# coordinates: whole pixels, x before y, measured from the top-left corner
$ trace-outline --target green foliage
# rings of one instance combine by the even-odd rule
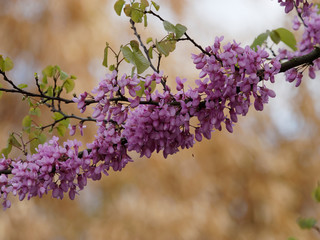
[[[288,30],[284,28],[279,28],[275,30],[272,30],[279,34],[281,41],[284,43],[293,50],[295,51],[297,50],[296,45],[296,40],[294,34]]]
[[[297,240],[299,239],[292,237],[290,237],[286,240]]]
[[[17,87],[21,89],[26,88],[29,86],[26,84],[19,84]]]
[[[166,31],[173,33],[174,33],[175,39],[179,39],[184,35],[187,30],[187,27],[183,26],[185,25],[179,24],[173,25],[173,24],[167,21],[163,21],[163,25]]]
[[[170,53],[174,51],[176,47],[176,41],[173,33],[172,33],[168,35],[167,38],[159,42],[156,41],[156,47],[159,52],[167,57]]]
[[[256,51],[257,50],[257,46],[261,46],[266,43],[267,38],[270,37],[271,40],[276,44],[277,44],[280,42],[282,42],[295,51],[297,50],[296,45],[296,40],[292,32],[284,28],[280,28],[270,31],[268,30],[264,33],[262,33],[256,37],[250,47]]]
[[[160,6],[153,1],[151,1],[152,5],[153,7],[154,5],[154,7],[158,12],[160,8]]]
[[[120,17],[124,4],[125,4],[125,0],[117,0],[115,4],[114,5],[114,10],[116,11],[117,15],[119,15]]]
[[[14,67],[14,63],[12,61],[9,57],[6,57],[5,60],[1,54],[0,57],[0,70],[4,72],[9,71]]]
[[[30,115],[28,115],[24,117],[22,123],[23,131],[26,131],[24,132],[30,133],[32,122],[32,117],[31,119]]]
[[[2,149],[0,154],[2,155],[0,156],[4,155],[7,159],[8,157],[8,156],[10,153],[12,149],[12,145],[10,143],[8,138],[7,147]]]
[[[102,65],[106,67],[108,67],[108,54],[109,44],[110,43],[106,42],[106,46],[104,50],[104,56]]]
[[[36,129],[29,134],[30,147],[29,145],[30,153],[32,154],[36,153],[36,149],[40,143],[41,144],[42,144],[46,142],[46,136],[40,129]]]
[[[140,50],[139,48],[139,44],[135,41],[132,41],[130,42],[131,50],[129,46],[125,46],[121,48],[121,51],[125,59],[136,67],[138,74],[140,74],[144,72],[150,65],[149,61],[147,59]]]
[[[320,202],[320,184],[318,184],[318,185],[314,190],[312,193],[312,197],[313,197],[315,201]]]
[[[55,65],[55,66],[50,65],[43,69],[42,74],[43,76],[42,81],[40,84],[40,89],[44,92],[50,97],[54,97],[58,95],[62,92],[63,88],[68,93],[69,93],[74,89],[75,85],[75,84],[74,80],[78,79],[73,75],[70,75],[63,71],[59,66]],[[48,79],[52,78],[54,82],[49,83]],[[59,79],[63,82],[61,83],[57,82],[58,78]],[[54,87],[55,85],[55,92],[53,91]]]
[[[317,222],[317,220],[313,218],[299,218],[297,221],[297,222],[301,229],[310,229],[314,227]]]

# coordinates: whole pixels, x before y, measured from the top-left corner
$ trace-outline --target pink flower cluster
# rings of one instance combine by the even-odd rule
[[[295,4],[298,8],[300,4],[301,3],[305,9],[309,8],[310,4],[306,1],[308,0],[278,0],[278,3],[280,3],[280,6],[285,6],[285,12],[288,13],[293,10],[293,9],[295,6]]]
[[[296,5],[299,6],[300,3],[303,3],[302,7],[296,9],[301,15],[303,21],[296,16],[294,17],[293,22],[293,29],[298,30],[304,24],[304,30],[302,35],[302,39],[298,42],[297,46],[298,50],[294,52],[291,52],[285,49],[280,49],[278,57],[282,59],[290,59],[304,55],[305,55],[313,51],[315,46],[320,45],[320,15],[318,14],[319,10],[317,6],[310,4],[305,1],[297,1]],[[303,71],[305,71],[306,67],[303,67],[299,69],[293,68],[285,72],[286,80],[290,82],[296,81],[296,88],[301,84],[303,76]],[[313,79],[316,77],[315,72],[320,69],[320,59],[317,59],[307,66],[308,68],[310,78]]]
[[[131,151],[135,151],[142,156],[150,157],[153,152],[162,152],[164,157],[176,153],[180,149],[192,147],[195,141],[200,141],[204,138],[210,139],[213,130],[222,130],[223,125],[229,132],[233,132],[233,126],[238,120],[238,116],[245,116],[252,104],[257,111],[262,111],[269,98],[275,97],[275,92],[265,86],[266,81],[274,82],[274,77],[281,69],[280,59],[292,58],[312,51],[315,44],[320,44],[320,18],[317,13],[317,7],[312,8],[305,0],[278,0],[288,13],[296,5],[303,4],[301,9],[304,22],[307,26],[302,39],[298,46],[299,50],[295,54],[282,49],[276,58],[269,58],[269,54],[265,50],[258,47],[257,51],[252,50],[249,46],[242,47],[235,41],[222,46],[223,37],[217,38],[212,46],[208,46],[203,53],[193,54],[192,58],[196,68],[200,70],[199,79],[195,80],[196,88],[185,87],[186,79],[176,78],[176,87],[174,93],[166,83],[166,78],[162,72],[143,77],[136,75],[130,77],[124,74],[120,78],[116,71],[108,74],[91,93],[85,92],[78,97],[73,99],[82,114],[90,104],[94,104],[92,118],[97,122],[97,133],[93,142],[86,145],[86,149],[80,152],[81,143],[76,140],[69,140],[59,145],[58,138],[54,137],[47,143],[38,146],[36,153],[27,155],[25,160],[20,158],[10,159],[3,157],[0,161],[0,196],[3,200],[3,207],[8,208],[11,204],[8,198],[9,193],[19,196],[20,200],[37,196],[41,197],[51,191],[54,198],[62,199],[67,192],[72,200],[79,190],[83,189],[88,179],[99,180],[103,174],[108,175],[108,170],[120,171],[133,159],[127,154]],[[292,81],[298,79],[296,86],[300,84],[302,76],[301,70],[293,69],[286,72],[287,80]],[[314,71],[320,69],[320,60],[315,60],[313,66],[309,67],[309,76],[315,78]],[[295,18],[294,22],[296,30],[302,24]],[[76,126],[70,126],[70,135],[75,134]],[[81,122],[79,127],[82,136],[84,127]],[[154,85],[158,86],[154,92]],[[8,170],[12,174],[5,174]]]
[[[82,176],[87,174],[80,171],[80,168],[84,169],[88,169],[88,164],[91,161],[86,158],[84,153],[83,158],[79,158],[79,148],[82,144],[75,140],[73,141],[69,140],[62,145],[64,146],[59,146],[57,137],[53,137],[49,142],[38,146],[37,153],[31,155],[27,155],[26,160],[18,159],[13,160],[4,158],[0,159],[0,169],[5,170],[10,166],[12,169],[10,177],[2,173],[0,177],[1,196],[4,208],[8,208],[11,204],[7,197],[10,192],[14,195],[18,195],[20,200],[23,200],[26,196],[29,200],[32,197],[37,196],[41,197],[49,191],[52,191],[52,197],[62,199],[65,193],[69,192],[70,199],[74,199],[78,187],[81,190],[86,184],[86,179]]]

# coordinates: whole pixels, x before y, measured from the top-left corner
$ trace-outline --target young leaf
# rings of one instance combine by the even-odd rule
[[[147,19],[147,15],[145,13],[144,16],[144,27],[147,27],[148,25]]]
[[[109,66],[109,71],[111,71],[115,70],[115,64],[114,66],[113,64]]]
[[[176,42],[174,41],[164,40],[166,41],[156,42],[156,47],[159,52],[167,57],[170,53],[171,52],[175,50]]]
[[[38,108],[31,107],[29,110],[29,113],[30,115],[39,116],[41,115],[41,110]]]
[[[274,30],[270,32],[270,37],[272,41],[276,44],[278,44],[281,40],[279,33],[276,31]]]
[[[130,43],[131,48],[134,50],[138,50],[139,48],[139,42],[135,40],[131,40]]]
[[[60,79],[63,80],[67,80],[65,79],[69,78],[69,75],[63,71],[61,70],[59,71],[60,75]]]
[[[1,65],[1,70],[5,72],[6,71],[10,71],[14,66],[14,65],[11,59],[7,57],[6,58],[3,62],[2,67]]]
[[[149,4],[148,0],[141,0],[140,3],[141,1],[140,7],[141,11],[145,11],[146,7],[150,6],[149,5]]]
[[[14,135],[15,134],[11,134],[8,140],[9,144],[15,147],[20,148],[22,146],[19,142]]]
[[[63,86],[66,90],[67,93],[71,92],[74,88],[75,86],[74,80],[70,78],[69,78],[65,80],[63,84]]]
[[[279,28],[274,30],[272,30],[278,33],[282,42],[284,43],[293,50],[295,51],[297,50],[296,45],[296,40],[294,34],[288,30],[284,28]]]
[[[65,117],[60,113],[58,112],[54,112],[53,117],[52,118],[56,121],[61,119]]]
[[[8,156],[10,153],[12,149],[12,145],[8,143],[8,144],[6,148],[2,149],[0,154],[2,157],[2,153],[7,159],[8,157]]]
[[[163,25],[166,31],[169,32],[175,32],[175,26],[171,23],[167,21],[163,21]]]
[[[104,56],[102,65],[106,67],[108,67],[108,52],[109,44],[110,43],[106,42],[106,46],[104,50]]]
[[[66,132],[67,128],[62,124],[59,124],[57,127],[57,131],[60,136],[64,136]]]
[[[131,18],[135,23],[139,23],[142,22],[142,18],[144,14],[143,11],[141,11],[139,7],[139,4],[140,3],[136,2],[132,4],[131,13]]]
[[[148,37],[146,40],[147,45],[148,44],[153,41],[152,37]]]
[[[297,221],[297,222],[301,229],[310,229],[314,227],[317,222],[318,221],[312,218],[299,218]]]
[[[139,49],[134,48],[132,51],[128,46],[126,46],[121,48],[122,53],[126,60],[127,60],[131,63],[136,66],[138,74],[140,74],[144,72],[150,65],[150,64],[146,58]]]
[[[54,71],[53,72],[54,67],[50,65],[48,66],[44,69],[43,70],[42,72],[43,76],[52,77],[53,77]]]
[[[18,88],[22,89],[28,87],[28,85],[26,84],[20,84],[19,83]]]
[[[255,51],[257,50],[257,46],[261,46],[267,39],[269,35],[269,34],[270,33],[267,32],[263,33],[257,36],[251,45],[250,48],[255,50]]]
[[[118,16],[122,15],[121,14],[122,9],[125,3],[125,0],[117,0],[115,4],[114,5],[114,9]]]
[[[30,132],[32,121],[31,117],[28,115],[26,116],[25,116],[22,122],[23,130],[28,133],[30,133]]]
[[[151,1],[152,4],[156,10],[157,12],[160,8],[160,6],[153,1]]]
[[[130,4],[126,4],[124,8],[124,12],[127,17],[130,17],[131,16],[132,6],[131,8]]]
[[[320,185],[318,185],[314,190],[312,194],[313,197],[315,201],[320,202]]]
[[[151,46],[148,50],[148,55],[150,59],[153,59],[153,47]]]
[[[180,39],[185,33],[187,31],[187,27],[184,27],[186,26],[180,24],[176,24],[175,29],[175,31],[176,39]]]

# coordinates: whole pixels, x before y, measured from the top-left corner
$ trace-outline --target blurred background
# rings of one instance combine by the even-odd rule
[[[77,239],[85,240],[96,239],[122,240],[165,239],[236,239],[251,240],[286,239],[292,235],[300,239],[320,239],[320,235],[313,231],[304,231],[297,226],[296,220],[299,216],[320,218],[320,207],[312,200],[311,193],[320,179],[319,172],[320,128],[319,81],[306,78],[298,90],[279,76],[272,88],[278,96],[271,100],[263,112],[256,112],[252,109],[247,117],[240,119],[232,135],[225,131],[214,133],[212,139],[197,143],[193,149],[183,151],[165,159],[160,155],[154,155],[149,160],[132,154],[135,162],[130,164],[120,173],[113,173],[97,182],[90,182],[74,201],[53,199],[49,196],[22,202],[14,200],[11,209],[0,211],[0,239],[12,240],[19,239],[43,239],[54,240]],[[107,72],[102,65],[103,51],[107,40],[115,51],[123,44],[134,38],[126,17],[118,17],[113,10],[114,0],[71,0],[65,1],[43,0],[0,0],[0,54],[11,57],[16,67],[8,75],[17,83],[32,83],[34,74],[50,64],[57,64],[66,72],[78,76],[76,92],[90,91]],[[291,28],[291,16],[286,16],[276,1],[264,0],[223,1],[215,0],[159,0],[161,16],[173,23],[181,23],[187,26],[189,35],[204,47],[213,43],[215,37],[225,35],[225,41],[235,40],[244,44],[250,44],[256,36],[266,30],[281,27]],[[199,52],[189,42],[178,43],[176,52],[163,60],[162,67],[172,84],[176,76],[189,78],[189,85],[199,75],[193,66],[190,55]],[[0,140],[1,148],[5,147],[8,133],[21,130],[21,122],[28,109],[21,101],[21,97],[4,93],[0,105],[1,136]],[[143,36],[161,36],[165,34],[161,23],[149,17],[149,29],[138,28]],[[94,127],[88,128],[84,142],[91,141],[94,134]]]

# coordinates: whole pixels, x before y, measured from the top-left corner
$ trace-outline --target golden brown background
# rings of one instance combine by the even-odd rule
[[[112,173],[98,182],[91,182],[74,202],[67,199],[56,200],[48,196],[43,199],[34,199],[22,202],[14,201],[12,208],[0,213],[0,239],[10,240],[21,239],[35,240],[42,239],[58,240],[69,239],[107,239],[111,240],[170,239],[237,239],[250,240],[287,239],[290,235],[302,239],[320,239],[320,235],[313,231],[302,231],[296,224],[296,219],[301,216],[318,218],[320,207],[312,200],[311,193],[320,178],[319,173],[320,168],[319,153],[320,139],[319,132],[320,121],[318,108],[319,96],[315,94],[311,95],[309,86],[310,80],[306,79],[298,90],[279,77],[279,83],[273,87],[277,93],[277,87],[288,89],[293,93],[286,99],[299,122],[296,132],[289,137],[282,134],[270,116],[271,108],[267,106],[264,112],[250,111],[249,116],[241,118],[232,135],[225,131],[214,133],[212,140],[199,143],[192,149],[181,152],[165,160],[159,155],[155,155],[150,159],[141,159],[133,153],[135,162],[129,165],[120,173]],[[64,1],[52,0],[0,0],[0,53],[14,60],[16,68],[9,75],[16,81],[31,83],[35,71],[40,72],[47,64],[58,64],[64,70],[77,76],[77,93],[91,89],[103,75],[99,75],[103,70],[101,63],[106,40],[116,49],[133,37],[126,17],[117,17],[112,9],[114,1],[98,0],[68,0]],[[0,102],[1,148],[5,147],[7,135],[12,131],[19,130],[23,116],[27,113],[27,107],[21,103],[21,96],[5,95]],[[164,61],[162,68],[171,80],[177,75],[194,79],[198,73],[194,70],[190,57],[190,52],[195,51],[189,43],[181,43],[177,48],[177,53]],[[183,8],[189,7],[185,0],[166,1],[162,0],[160,14],[169,10],[176,14],[175,18],[182,23],[186,16],[182,15]],[[201,39],[197,39],[194,28],[188,32],[201,43]],[[278,100],[285,97],[278,94]]]

